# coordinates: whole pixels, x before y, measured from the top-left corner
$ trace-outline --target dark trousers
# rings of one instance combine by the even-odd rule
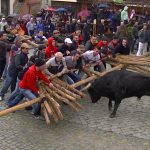
[[[134,47],[136,43],[136,39],[133,39],[131,43],[130,49],[131,53],[134,51]]]
[[[0,59],[0,79],[2,76],[3,72],[5,68],[6,62],[6,60],[2,60],[2,62]]]

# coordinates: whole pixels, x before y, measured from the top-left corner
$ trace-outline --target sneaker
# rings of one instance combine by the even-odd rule
[[[33,115],[35,119],[44,121],[45,120],[43,116],[39,115]]]
[[[3,101],[3,97],[1,95],[0,97],[0,101]]]

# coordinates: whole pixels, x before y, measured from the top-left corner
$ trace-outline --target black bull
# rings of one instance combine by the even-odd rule
[[[116,70],[118,71],[113,71],[94,81],[88,90],[90,96],[92,101],[92,103],[96,103],[102,96],[105,97],[109,98],[109,101],[108,106],[110,111],[112,107],[112,101],[116,102],[115,103],[113,112],[110,115],[111,118],[115,117],[116,113],[120,103],[121,103],[122,99],[131,97],[136,96],[134,97],[140,98],[145,95],[150,96],[150,77],[142,75],[141,74],[125,70]]]

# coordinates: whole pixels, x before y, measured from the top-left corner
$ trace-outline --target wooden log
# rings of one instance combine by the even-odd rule
[[[19,104],[13,107],[0,111],[0,117],[8,114],[16,111],[19,110],[23,109],[32,105],[32,104],[40,102],[43,98],[44,97],[41,97],[34,99],[30,101],[25,102],[21,104]]]
[[[65,93],[56,87],[54,86],[50,88],[52,89],[52,90],[64,97],[72,101],[73,101],[77,100],[75,98],[71,96],[66,93]]]
[[[90,82],[98,78],[96,77],[98,76],[94,75],[90,77],[76,83],[71,85],[74,89],[75,88]],[[107,70],[101,73],[98,74],[101,76],[102,76],[112,71],[120,69],[124,67],[124,65],[122,64],[119,65],[113,68]]]
[[[44,104],[41,104],[41,106],[45,120],[48,125],[50,124],[50,118],[49,120],[48,111],[47,113],[45,106],[44,108]]]
[[[134,71],[141,73],[145,75],[149,75],[149,73],[144,71],[145,70],[142,70],[139,68],[135,66],[134,67],[132,66],[128,66],[127,68]]]
[[[82,97],[78,95],[73,93],[70,91],[59,85],[53,81],[52,80],[53,85],[58,88],[65,93],[66,93],[71,96],[75,98],[76,99],[80,99]]]
[[[52,115],[52,110],[51,110],[49,105],[47,101],[45,99],[44,101],[44,105],[49,115]]]
[[[83,109],[82,105],[81,105],[76,101],[71,102],[76,105],[75,106],[79,108],[79,109]]]
[[[87,70],[89,69],[83,68],[82,67],[82,71],[86,74],[87,74],[88,77],[92,76],[92,73]]]
[[[84,69],[92,74],[96,75],[97,76],[101,77],[102,76],[98,73],[100,72],[90,70],[89,68],[89,70],[86,68],[84,68]]]
[[[58,112],[57,113],[58,108],[57,110],[56,107],[52,102],[50,97],[48,96],[46,96],[50,107],[52,111],[53,115],[52,115],[54,119],[55,122],[58,122],[59,118],[61,121],[62,119]]]
[[[26,42],[34,47],[38,48],[39,46],[39,45],[28,39],[31,39],[29,37],[21,36],[20,35],[20,39]]]
[[[57,93],[53,91],[51,91],[47,86],[46,88],[47,90],[50,95],[58,100],[63,102],[67,104],[68,104],[68,106],[74,110],[79,111],[79,109],[71,103],[72,102],[67,99],[61,96]]]
[[[55,100],[47,94],[46,97],[48,98],[50,105],[51,103],[53,107],[55,112],[56,112],[56,113],[60,120],[64,120],[62,119],[64,118],[60,110],[60,108],[57,104],[56,106],[54,100],[55,102]]]
[[[57,78],[53,80],[53,81],[67,89],[81,96],[81,97],[85,97],[85,94],[84,93],[79,91],[76,89],[72,87],[66,83]]]

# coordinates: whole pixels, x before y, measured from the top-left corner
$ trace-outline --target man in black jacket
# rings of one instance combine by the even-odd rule
[[[5,81],[4,79],[4,83],[0,92],[0,101],[4,100],[3,99],[3,98],[7,92],[8,89],[13,82],[14,84],[15,85],[16,85],[17,78],[18,74],[22,69],[23,71],[23,67],[27,64],[28,60],[28,56],[29,50],[30,49],[28,44],[27,43],[23,43],[21,46],[21,52],[15,56],[12,60],[11,64],[9,66],[7,75]],[[15,88],[15,86],[14,86],[12,90],[12,92]]]
[[[6,63],[6,55],[8,46],[6,42],[4,40],[4,35],[5,33],[4,32],[0,32],[0,79],[1,79]]]
[[[75,50],[74,45],[73,47],[72,42],[70,38],[66,38],[63,45],[59,47],[59,52],[60,52],[65,56],[69,56],[71,52],[71,51]]]
[[[95,47],[97,43],[97,37],[98,36],[94,35],[92,36],[91,36],[90,40],[86,42],[85,46],[85,50],[88,51],[89,50],[93,50]]]
[[[112,50],[112,54],[114,58],[116,54],[129,55],[130,53],[130,48],[129,48],[127,39],[124,38],[122,41],[122,43],[117,46],[113,52]]]

